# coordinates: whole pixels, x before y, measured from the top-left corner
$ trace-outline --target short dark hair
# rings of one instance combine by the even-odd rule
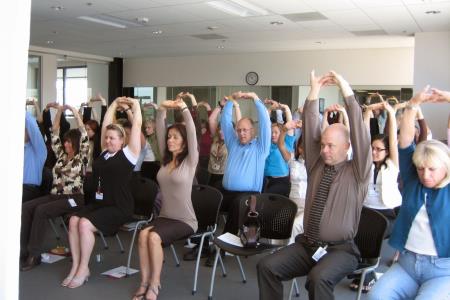
[[[68,141],[71,143],[74,150],[76,156],[79,153],[80,143],[81,134],[79,130],[77,129],[71,129],[64,134],[63,139],[63,143],[67,141]]]
[[[167,165],[168,164],[172,161],[173,157],[173,153],[169,151],[168,146],[167,148],[168,135],[170,130],[173,129],[177,130],[180,134],[183,140],[183,148],[181,153],[176,156],[176,165],[177,167],[181,164],[188,154],[187,139],[187,133],[185,125],[180,123],[176,123],[168,127],[166,134],[165,141],[166,145],[165,146],[165,150],[163,158],[163,166]]]

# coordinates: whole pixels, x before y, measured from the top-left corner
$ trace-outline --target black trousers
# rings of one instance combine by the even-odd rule
[[[223,233],[229,232],[233,234],[237,234],[239,229],[239,212],[240,200],[242,196],[246,195],[259,194],[259,192],[248,191],[248,192],[235,191],[231,191],[224,189],[222,185],[218,189],[222,192],[223,198],[220,211],[227,213],[227,220],[224,229]]]
[[[84,206],[84,198],[82,194],[77,194],[75,195],[49,195],[37,198],[27,202],[22,205],[22,214],[21,218],[22,222],[21,227],[21,235],[20,239],[21,245],[21,256],[24,257],[28,255],[37,256],[41,254],[44,250],[42,245],[44,241],[48,219],[64,215],[78,210],[80,206]],[[76,207],[71,207],[68,201],[69,198],[73,198],[77,205]]]
[[[40,197],[42,193],[41,192],[40,186],[28,184],[23,184],[23,190],[22,199],[22,203],[29,201],[36,198]]]
[[[266,176],[264,179],[264,193],[270,193],[282,195],[288,197],[289,197],[290,189],[291,185],[290,182],[290,178],[289,176],[281,177],[276,177]]]
[[[311,257],[315,250],[306,246],[299,241],[298,241],[270,255],[263,257],[259,262],[257,266],[257,272],[259,289],[260,295],[259,299],[264,300],[272,300],[283,299],[283,288],[282,281],[290,280],[296,277],[307,276],[306,287],[308,290],[309,299],[316,299],[321,300],[334,299],[333,291],[336,284],[349,273],[353,271],[357,268],[359,257],[359,252],[356,246],[353,242],[327,247],[327,253],[317,263]]]

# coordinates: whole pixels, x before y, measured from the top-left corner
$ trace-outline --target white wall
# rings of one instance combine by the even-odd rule
[[[41,102],[42,108],[46,106],[46,104],[52,102],[56,101],[57,97],[56,89],[57,67],[57,56],[49,54],[41,54],[41,90],[42,100]]]
[[[3,28],[1,35],[4,42],[0,48],[0,56],[5,58],[2,63],[2,72],[0,72],[0,88],[7,112],[4,116],[3,123],[8,125],[2,132],[2,143],[0,149],[0,163],[3,175],[0,184],[0,189],[2,197],[2,208],[0,212],[0,229],[2,239],[0,249],[0,300],[18,300],[19,288],[19,267],[21,206],[23,170],[24,136],[24,111],[26,92],[30,19],[31,0],[26,0],[20,1],[3,1],[0,13],[0,28]]]
[[[150,58],[124,59],[124,86],[234,86],[245,85],[245,74],[250,71],[256,71],[259,75],[258,85],[307,85],[309,80],[309,72],[313,69],[320,73],[333,69],[339,72],[354,85],[412,85],[413,77],[414,49],[410,48],[393,48],[389,49],[359,49],[283,52],[237,54],[231,55],[220,55]]]
[[[415,40],[415,51],[414,62],[415,66],[414,73],[414,92],[418,91],[428,84],[434,87],[445,90],[450,91],[450,32],[437,32],[433,33],[416,33]],[[425,118],[433,134],[433,138],[442,140],[447,138],[446,130],[448,117],[450,112],[450,104],[425,104],[422,106]]]
[[[108,78],[109,74],[108,71],[109,67],[108,64],[94,63],[87,63],[88,88],[90,88],[92,92],[92,96],[96,96],[100,92],[104,98],[108,100]]]

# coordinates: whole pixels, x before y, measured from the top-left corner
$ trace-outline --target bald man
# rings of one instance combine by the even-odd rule
[[[282,282],[297,277],[307,275],[306,285],[310,299],[334,299],[334,286],[349,273],[357,268],[359,252],[353,240],[357,232],[363,202],[367,192],[372,161],[369,133],[363,122],[361,110],[348,83],[338,74],[331,72],[323,76],[315,76],[314,70],[311,74],[311,90],[305,103],[303,117],[304,151],[308,180],[304,217],[304,233],[297,236],[294,243],[269,256],[264,257],[257,265],[260,299],[283,299],[283,287]],[[319,117],[319,105],[317,100],[321,87],[329,84],[337,84],[343,95],[349,118],[351,133],[341,124],[330,125],[321,133]],[[353,158],[347,161],[347,152],[351,144],[353,148]]]

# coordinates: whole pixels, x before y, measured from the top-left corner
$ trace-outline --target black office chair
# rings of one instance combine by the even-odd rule
[[[367,273],[374,271],[379,265],[381,257],[381,250],[383,241],[388,223],[387,218],[383,215],[375,210],[363,206],[357,233],[354,239],[355,243],[360,251],[361,259],[356,270],[347,275],[350,277],[353,275],[361,275],[359,287],[356,297],[357,300],[361,298],[363,284]],[[291,293],[288,299],[291,299],[291,296],[293,287],[291,285]],[[293,285],[295,284],[295,278],[292,284]]]
[[[130,182],[130,186],[134,201],[134,216],[133,216],[135,224],[134,223],[133,234],[132,239],[130,243],[129,252],[127,260],[127,265],[126,274],[129,275],[129,271],[134,243],[138,229],[142,228],[142,226],[148,224],[153,218],[153,207],[156,196],[159,189],[157,183],[150,179],[143,177],[139,175],[134,175]]]
[[[244,283],[246,283],[246,278],[239,256],[249,256],[273,251],[287,244],[290,238],[293,224],[297,210],[297,205],[287,197],[281,195],[264,193],[256,195],[257,201],[256,210],[259,214],[260,228],[260,244],[255,248],[246,248],[233,245],[216,238],[213,240],[216,247],[216,253],[211,278],[210,290],[208,299],[212,299],[212,295],[214,286],[215,273],[221,250],[234,254],[237,260]],[[239,217],[239,228],[245,222],[246,218],[248,200],[249,196],[244,196],[240,198]],[[223,275],[226,276],[226,270]]]

